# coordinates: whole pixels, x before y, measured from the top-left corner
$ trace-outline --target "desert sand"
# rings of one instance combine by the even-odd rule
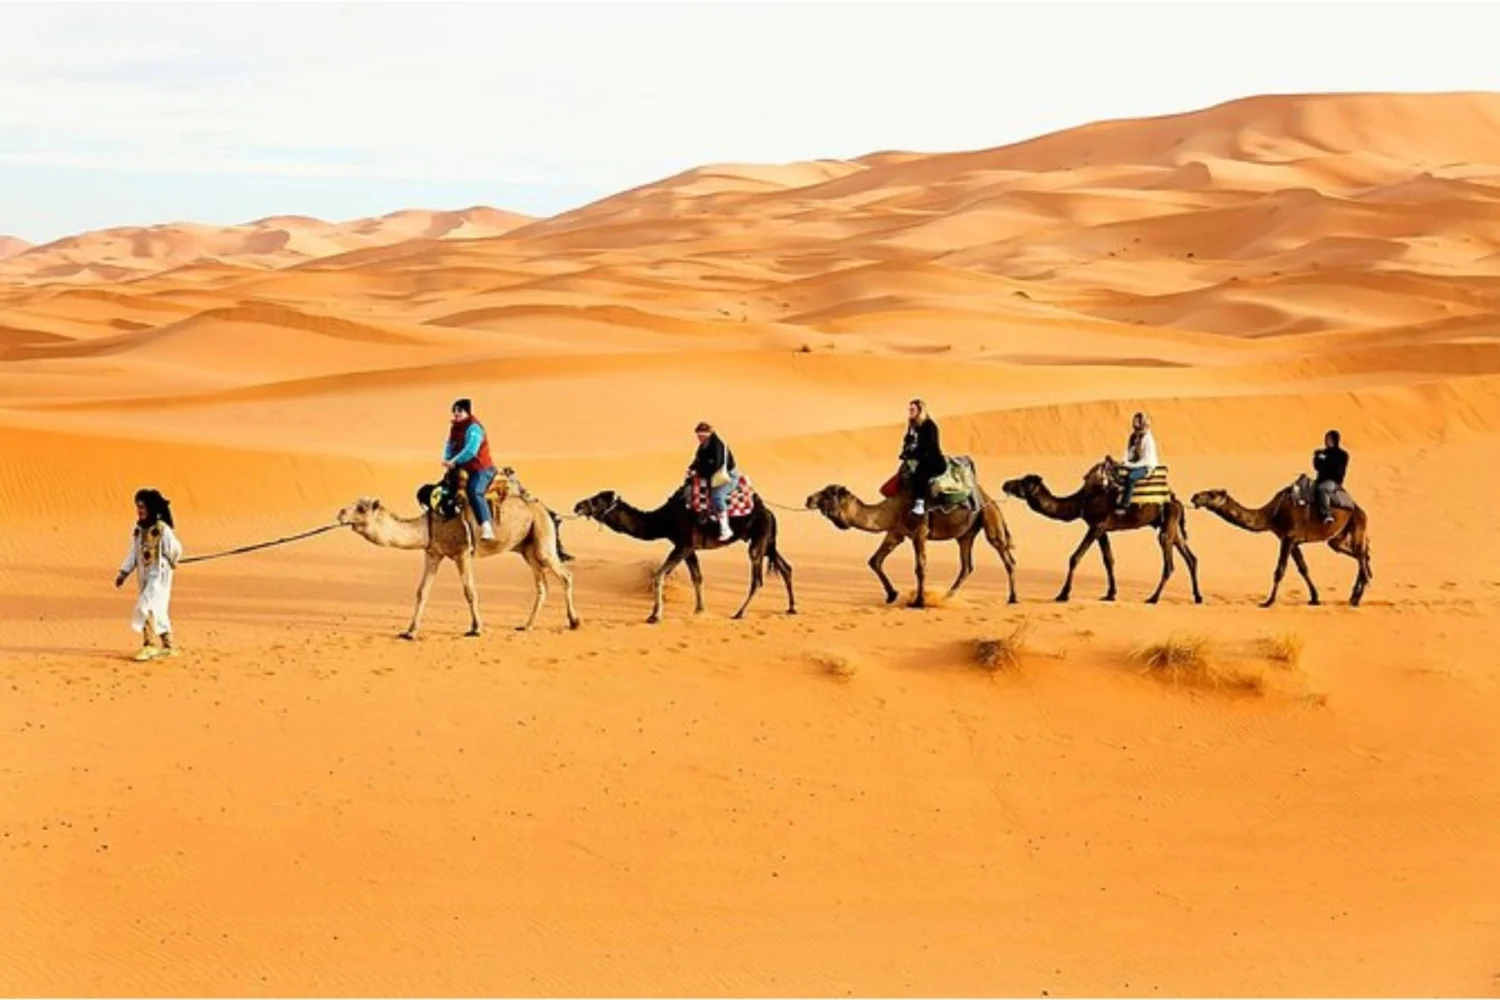
[[[1001,149],[939,155],[884,151],[850,162],[705,166],[546,220],[478,210],[341,225],[294,219],[83,234],[0,263],[0,802],[0,986],[7,994],[1497,995],[1500,991],[1500,525],[1495,516],[1500,414],[1500,95],[1269,96],[1162,119],[1099,123]],[[673,579],[664,623],[648,627],[648,572],[668,550],[567,521],[583,629],[567,632],[556,588],[535,632],[514,633],[530,605],[530,574],[514,555],[479,564],[487,635],[471,640],[456,574],[441,575],[418,643],[400,643],[422,559],[336,532],[284,548],[181,568],[173,604],[180,658],[133,664],[129,592],[112,589],[140,485],[167,493],[190,556],[316,527],[361,494],[415,514],[415,487],[436,478],[450,400],[471,396],[501,460],[558,511],[605,487],[654,506],[679,483],[699,418],[714,421],[777,514],[802,613],[789,618],[774,578],[742,621],[728,620],[748,581],[743,547],[704,555],[709,612],[694,618],[686,579]],[[1294,570],[1265,611],[1277,543],[1189,510],[1206,603],[1195,607],[1180,569],[1158,607],[1143,605],[1161,565],[1150,533],[1115,536],[1121,599],[1106,605],[1098,553],[1086,556],[1071,604],[1052,602],[1081,529],[1002,504],[1018,552],[1020,605],[1004,604],[1005,573],[990,550],[958,596],[921,612],[886,604],[865,561],[879,542],[799,509],[808,493],[836,481],[869,498],[894,467],[908,398],[927,399],[950,452],[972,454],[987,490],[1030,471],[1068,492],[1091,462],[1123,448],[1131,412],[1149,410],[1178,496],[1220,486],[1257,505],[1303,470],[1330,426],[1352,451],[1350,490],[1369,513],[1375,579],[1360,609],[1345,604],[1355,564],[1319,546],[1307,554],[1326,603],[1312,608]],[[1206,685],[1141,668],[1131,651],[1172,637],[1201,636],[1226,682]],[[972,645],[1030,628],[1019,663],[986,670]],[[953,545],[930,553],[939,593],[957,570]],[[910,548],[886,566],[911,591]]]

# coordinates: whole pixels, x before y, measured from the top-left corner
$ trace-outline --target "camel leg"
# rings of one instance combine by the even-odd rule
[[[1335,551],[1354,559],[1358,566],[1358,571],[1350,599],[1351,606],[1358,607],[1370,579],[1374,578],[1369,563],[1369,547],[1362,536],[1357,537],[1351,523],[1351,528],[1329,540],[1328,545]]]
[[[1117,594],[1117,589],[1114,571],[1114,561],[1111,544],[1107,532],[1101,532],[1098,539],[1098,544],[1107,577],[1107,593],[1100,599],[1105,602],[1112,602],[1116,600]]]
[[[777,552],[771,552],[767,555],[773,568],[782,578],[788,597],[788,606],[787,613],[796,615],[796,609],[792,578],[792,566]]]
[[[1189,572],[1195,604],[1203,604],[1203,599],[1199,587],[1197,573],[1198,560],[1185,540],[1179,536],[1172,539],[1172,544],[1182,556]]]
[[[916,580],[916,592],[914,598],[908,606],[915,609],[921,609],[926,607],[925,597],[926,589],[925,585],[927,558],[926,544],[927,540],[925,530],[921,529],[911,537],[914,548],[914,565]]]
[[[899,594],[883,570],[883,565],[887,557],[902,544],[903,540],[900,536],[894,533],[888,533],[876,551],[868,560],[868,564],[875,573],[883,586],[885,592],[887,605],[893,603],[898,599]]]
[[[560,547],[556,551],[547,553],[543,557],[544,565],[563,583],[566,614],[569,628],[577,630],[582,622],[577,613],[574,597],[574,579],[572,571],[564,564]]]
[[[474,557],[466,553],[454,560],[456,569],[460,577],[464,593],[471,615],[471,629],[466,633],[467,637],[478,637],[482,630],[475,577]]]
[[[751,571],[750,585],[743,603],[732,617],[735,620],[742,619],[746,612],[755,594],[764,583],[764,563],[769,540],[766,536],[752,540],[749,546],[749,556]]]
[[[1317,589],[1310,575],[1309,569],[1299,544],[1294,543],[1291,549],[1291,555],[1298,570],[1307,585],[1309,593],[1309,604],[1315,606],[1321,603]]]
[[[545,565],[535,545],[529,545],[522,549],[521,553],[532,573],[534,582],[534,603],[528,618],[524,624],[516,627],[516,631],[522,632],[529,631],[533,628],[545,603],[547,595],[545,572]]]
[[[1174,543],[1166,529],[1158,533],[1159,544],[1162,551],[1162,574],[1155,592],[1147,599],[1146,603],[1155,605],[1159,601],[1167,582],[1172,575],[1175,569],[1172,551]]]
[[[423,574],[418,586],[413,616],[407,630],[400,635],[401,639],[411,640],[415,639],[430,593],[432,583],[444,557],[428,550],[425,554],[425,561]]]
[[[1278,590],[1285,573],[1292,546],[1290,539],[1282,539],[1279,556],[1273,579],[1273,586],[1269,596],[1261,606],[1268,609],[1275,603]]]
[[[1016,561],[1013,553],[1007,544],[1005,533],[1000,527],[998,514],[987,508],[986,512],[985,533],[986,540],[994,548],[1001,559],[1007,574],[1009,587],[1008,604],[1019,603],[1015,584],[1015,573]],[[991,525],[991,517],[995,523]]]
[[[977,529],[958,539],[960,562],[960,567],[958,575],[948,592],[948,596],[955,594],[966,579],[973,572],[973,550],[978,533]]]
[[[686,555],[691,549],[682,545],[678,545],[670,552],[668,557],[657,571],[653,579],[654,589],[654,602],[652,611],[647,620],[647,624],[654,624],[659,622],[663,611],[664,597],[664,582],[667,576],[685,559]]]
[[[1103,534],[1102,528],[1096,525],[1090,527],[1080,544],[1070,557],[1067,574],[1062,588],[1056,598],[1059,603],[1069,601],[1074,574],[1077,566],[1086,552]]]
[[[702,614],[705,610],[705,606],[703,590],[703,576],[696,552],[689,551],[684,560],[689,572],[694,589],[695,597],[695,614]]]

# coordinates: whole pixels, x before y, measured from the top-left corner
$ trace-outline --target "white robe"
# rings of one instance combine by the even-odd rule
[[[169,605],[175,568],[183,553],[183,549],[172,528],[161,521],[143,533],[139,526],[134,529],[130,547],[120,569],[121,575],[136,572],[138,583],[138,598],[132,615],[131,628],[138,633],[143,632],[149,614],[157,633],[171,633]]]

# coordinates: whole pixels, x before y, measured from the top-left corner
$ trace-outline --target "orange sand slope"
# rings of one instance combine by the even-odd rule
[[[1500,994],[1500,665],[1500,530],[1494,517],[1500,415],[1500,94],[1261,97],[1180,116],[1095,124],[993,151],[696,169],[543,221],[490,212],[408,213],[342,226],[284,217],[226,229],[187,225],[83,234],[0,262],[0,683],[0,799],[0,988],[26,994],[1190,994]],[[412,513],[415,485],[435,478],[449,401],[471,395],[501,458],[558,511],[606,486],[651,506],[676,487],[698,419],[714,420],[776,512],[801,614],[790,618],[774,577],[741,622],[727,620],[748,578],[742,549],[704,555],[709,612],[695,618],[687,580],[670,580],[666,622],[646,627],[649,571],[667,550],[568,522],[583,630],[567,632],[556,586],[535,632],[514,634],[530,603],[530,575],[513,555],[479,565],[485,638],[459,639],[468,617],[453,571],[440,575],[419,643],[399,644],[421,560],[337,532],[290,548],[182,568],[173,605],[181,658],[133,664],[128,595],[108,587],[128,538],[130,492],[149,483],[170,495],[190,554],[303,530],[362,494]],[[907,398],[927,398],[950,452],[973,454],[987,489],[1033,470],[1063,493],[1100,454],[1120,452],[1133,410],[1150,410],[1177,495],[1219,486],[1256,505],[1300,472],[1328,426],[1340,427],[1354,456],[1350,487],[1370,516],[1375,580],[1360,610],[1345,606],[1354,564],[1321,547],[1307,554],[1326,606],[1310,607],[1295,569],[1264,611],[1277,543],[1189,510],[1205,605],[1193,605],[1181,563],[1160,606],[1141,605],[1161,571],[1158,543],[1145,531],[1114,537],[1121,601],[1105,606],[1099,556],[1085,556],[1070,605],[1051,601],[1082,528],[1002,504],[1017,550],[1020,606],[1005,605],[1005,573],[987,549],[960,594],[921,612],[886,606],[865,561],[879,541],[799,509],[806,494],[835,481],[868,496],[893,468]],[[1206,639],[1209,675],[1160,675],[1131,658],[1138,647],[1194,635]],[[1018,664],[984,669],[973,644],[1029,629]],[[941,591],[958,567],[952,544],[931,548],[929,585]],[[910,549],[885,566],[910,594]]]

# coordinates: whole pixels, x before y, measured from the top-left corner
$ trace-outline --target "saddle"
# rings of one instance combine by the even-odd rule
[[[1150,504],[1167,504],[1172,496],[1168,480],[1168,466],[1159,466],[1137,483],[1131,497],[1131,506]],[[1113,498],[1117,501],[1123,490],[1128,471],[1125,467],[1116,465],[1115,492]]]
[[[978,476],[970,456],[951,456],[946,459],[947,464],[944,473],[932,479],[930,494],[927,498],[934,512],[947,513],[963,508],[973,511],[978,509]],[[892,498],[900,495],[903,484],[914,471],[914,463],[905,462],[901,469],[880,487],[881,496]]]
[[[683,492],[685,505],[698,517],[699,521],[706,524],[714,519],[708,482],[690,470],[687,476],[686,488]],[[755,491],[747,477],[742,472],[726,504],[727,513],[731,519],[749,516],[754,510]]]
[[[422,509],[433,513],[441,520],[447,521],[459,516],[468,504],[466,488],[468,475],[464,470],[455,469],[448,472],[439,483],[422,485],[417,491],[417,500]],[[529,502],[532,498],[520,483],[511,467],[505,467],[495,478],[486,492],[485,497],[492,509],[497,509],[513,492]]]
[[[1292,500],[1295,506],[1305,507],[1315,503],[1316,482],[1305,473],[1298,476],[1290,487]],[[1352,497],[1343,486],[1339,486],[1334,492],[1331,499],[1331,509],[1355,510],[1356,505]]]

